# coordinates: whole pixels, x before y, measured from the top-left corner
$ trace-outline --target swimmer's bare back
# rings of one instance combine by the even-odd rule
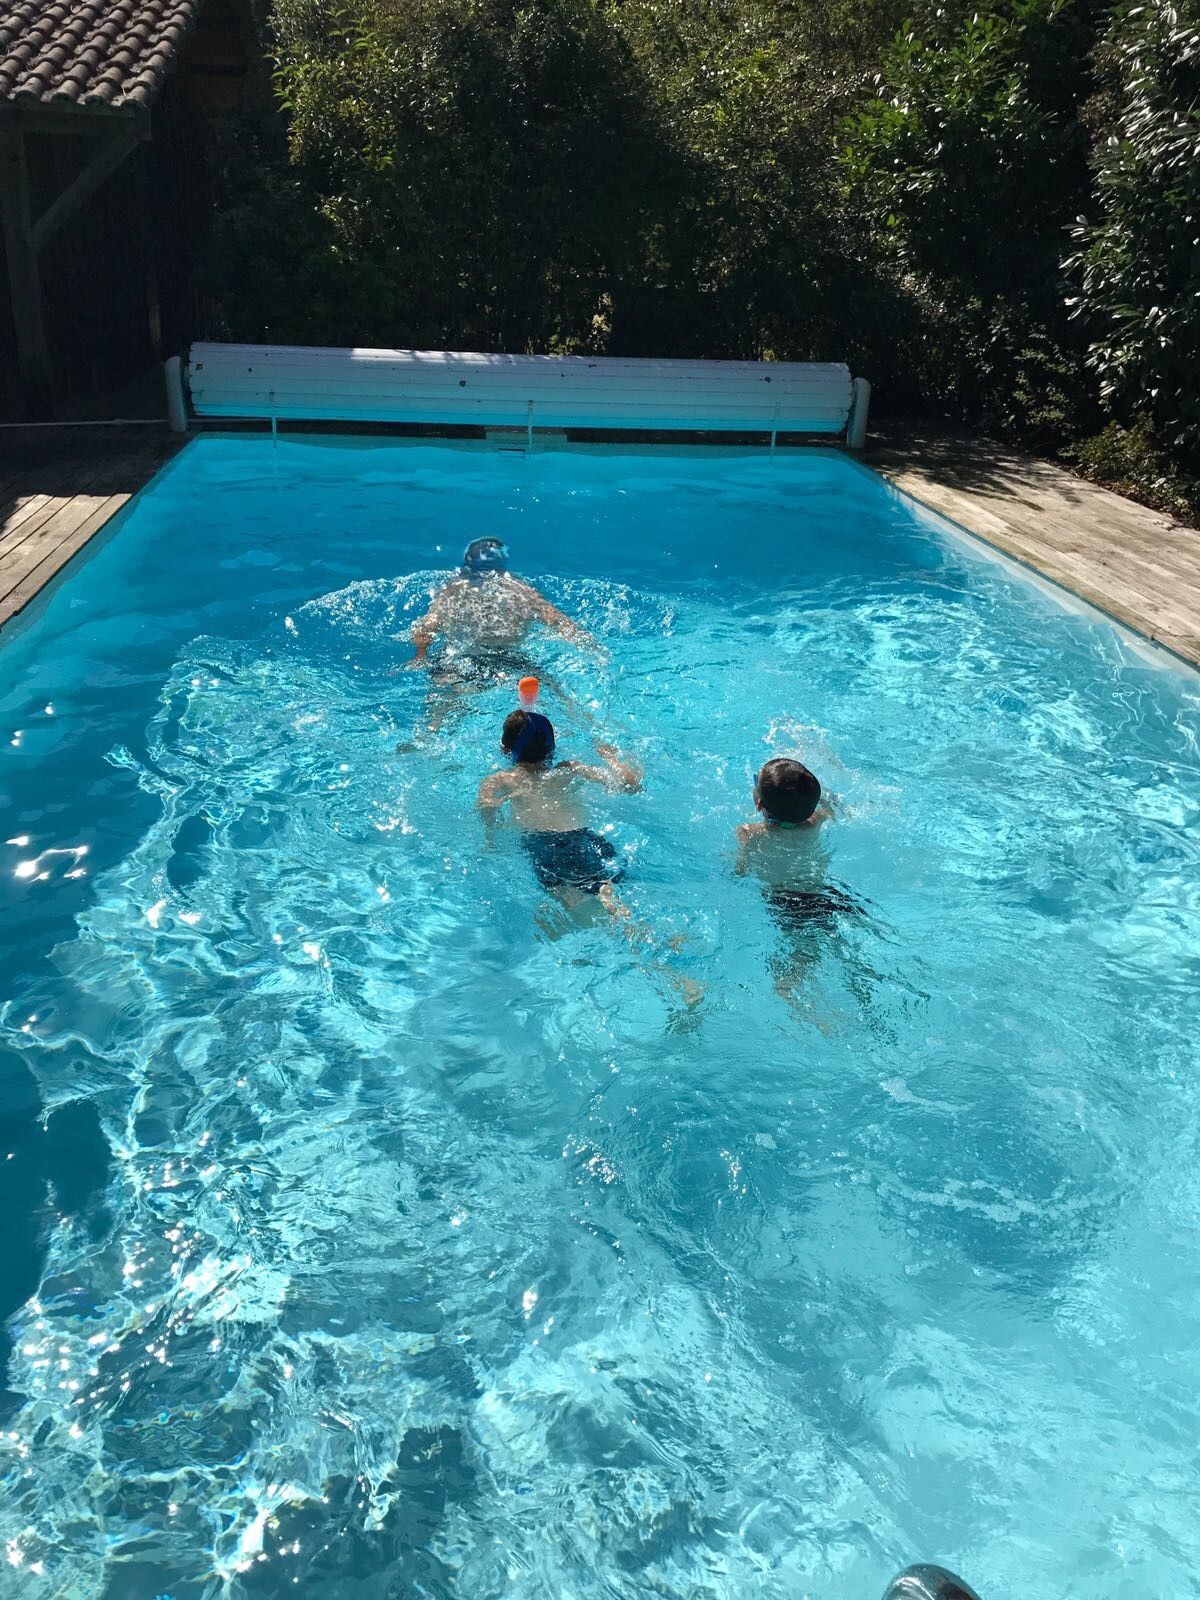
[[[494,813],[508,801],[512,824],[525,831],[566,832],[587,826],[586,810],[578,791],[579,783],[593,783],[609,789],[636,792],[641,783],[641,770],[623,759],[612,745],[600,744],[596,747],[605,764],[599,767],[568,760],[552,766],[517,766],[491,774],[482,784],[478,798],[481,810]]]
[[[426,614],[413,624],[412,637],[416,653],[410,666],[421,666],[432,644],[440,638],[464,653],[474,649],[501,650],[519,646],[532,625],[541,624],[572,643],[599,649],[596,640],[543,597],[534,587],[506,573],[495,573],[478,582],[461,576],[452,579],[436,593]]]
[[[735,831],[738,847],[736,874],[757,877],[764,885],[781,887],[823,878],[828,862],[828,853],[821,842],[821,824],[834,815],[828,805],[823,805],[804,823],[786,827],[764,822],[750,822],[738,825]]]

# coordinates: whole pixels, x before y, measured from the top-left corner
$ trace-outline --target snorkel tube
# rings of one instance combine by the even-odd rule
[[[464,551],[461,567],[462,575],[476,581],[492,573],[506,573],[508,569],[508,551],[503,541],[494,537],[483,537],[471,541]]]

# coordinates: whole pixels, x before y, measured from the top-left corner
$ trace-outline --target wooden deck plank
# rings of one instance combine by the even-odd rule
[[[24,507],[11,515],[0,528],[0,551],[6,560],[13,557],[19,545],[35,535],[48,522],[62,511],[76,495],[72,494],[35,496],[25,503]]]
[[[865,459],[903,492],[1196,666],[1200,666],[1200,531],[1075,477],[1063,469],[986,440],[951,433],[895,427],[874,442]]]
[[[3,437],[4,456],[0,464],[0,629],[27,604],[77,554],[180,447],[183,442],[160,427],[17,430]]]
[[[130,497],[126,494],[107,496],[77,495],[60,503],[54,513],[12,552],[6,551],[0,566],[0,618],[9,594],[17,589],[63,545],[73,540],[81,528],[87,527],[94,532],[114,515]]]
[[[13,533],[32,516],[52,501],[51,495],[43,494],[19,497],[12,502],[11,508],[0,525],[0,541],[4,540],[8,535]]]
[[[62,536],[49,545],[40,541],[33,549],[34,558],[24,564],[24,570],[6,574],[0,585],[17,578],[8,592],[0,595],[0,627],[21,610],[93,536],[103,528],[130,498],[126,493],[93,500],[91,510],[85,515],[76,516],[69,524],[64,522]]]

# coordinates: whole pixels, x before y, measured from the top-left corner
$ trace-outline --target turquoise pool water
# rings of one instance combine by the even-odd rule
[[[1193,1593],[1200,1568],[1200,1097],[1195,1043],[1200,922],[1198,680],[992,558],[831,453],[579,450],[523,456],[428,444],[202,438],[138,499],[115,534],[0,646],[0,1079],[8,1132],[2,1290],[13,1345],[0,1421],[2,1592],[128,1600],[272,1595],[874,1600],[894,1570],[919,1557],[954,1565],[984,1594],[1151,1600]],[[551,639],[537,653],[575,702],[557,721],[564,756],[607,734],[646,765],[644,793],[594,798],[592,815],[625,857],[625,898],[655,933],[664,970],[635,965],[611,928],[562,925],[510,836],[486,854],[473,802],[513,693],[488,689],[425,739],[426,686],[397,640],[470,536],[507,537],[515,566],[605,641],[608,663]],[[840,798],[822,867],[865,911],[812,933],[789,999],[776,990],[789,951],[754,878],[735,874],[732,837],[763,759],[800,752]],[[705,985],[699,1007],[683,1006],[671,975]]]

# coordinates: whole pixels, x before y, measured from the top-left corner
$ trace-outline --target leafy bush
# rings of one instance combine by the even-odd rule
[[[1023,288],[1040,299],[1052,299],[1061,240],[1087,182],[1087,141],[1074,113],[1082,92],[1091,84],[1083,65],[1092,35],[1069,0],[993,0],[982,7],[938,6],[900,33],[885,50],[874,96],[846,125],[846,162],[871,213],[890,233],[892,245],[911,269],[937,283],[963,283],[984,300]]]
[[[280,110],[234,133],[222,158],[223,197],[209,264],[213,332],[240,339],[627,354],[847,359],[873,379],[879,406],[946,414],[1182,506],[1200,472],[1200,225],[1200,0],[830,0],[254,0],[266,11]]]
[[[1149,0],[1117,12],[1101,53],[1108,103],[1115,109],[1096,152],[1097,221],[1080,220],[1074,234],[1081,248],[1070,264],[1081,286],[1075,309],[1092,337],[1090,360],[1101,381],[1101,396],[1126,420],[1142,411],[1153,418],[1157,432],[1195,472],[1200,472],[1200,142],[1200,17],[1188,0]]]
[[[543,0],[524,6],[511,0],[359,0],[279,0],[274,11],[278,81],[290,119],[291,151],[331,231],[347,288],[346,307],[357,320],[343,341],[518,348],[587,348],[620,286],[638,274],[648,238],[683,181],[672,153],[664,147],[634,61],[604,12],[584,0]]]
[[[1151,419],[1143,415],[1127,428],[1115,421],[1110,422],[1098,435],[1083,441],[1072,452],[1074,461],[1084,476],[1175,516],[1193,521],[1200,518],[1200,479],[1182,472],[1154,435]]]
[[[1079,99],[1092,88],[1086,64],[1091,37],[1089,17],[1069,0],[993,0],[983,7],[940,6],[905,27],[885,51],[873,98],[846,121],[844,161],[853,191],[872,226],[876,249],[908,301],[906,322],[922,331],[914,357],[922,391],[962,419],[1043,448],[1054,448],[1097,419],[1079,336],[1068,327],[1061,265],[1070,223],[1088,187],[1087,134],[1075,115]]]
[[[630,0],[610,5],[568,0],[275,0],[272,38],[281,102],[288,118],[291,173],[248,175],[250,197],[231,207],[218,242],[214,279],[225,279],[221,321],[244,337],[308,324],[308,338],[336,341],[729,356],[830,356],[846,354],[847,326],[861,331],[872,290],[865,239],[852,243],[857,218],[843,204],[830,128],[847,94],[846,41],[865,36],[860,8],[831,0],[789,13],[753,0]],[[296,285],[312,298],[300,305],[280,281],[289,253],[267,236],[303,191],[314,216],[293,230],[305,260]],[[280,258],[263,277],[282,299],[247,292],[234,277],[259,250]]]

